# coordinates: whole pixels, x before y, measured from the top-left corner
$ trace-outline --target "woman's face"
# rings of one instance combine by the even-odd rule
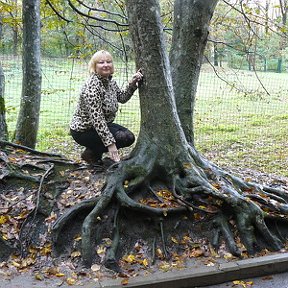
[[[103,54],[99,59],[96,64],[96,73],[101,76],[106,78],[110,76],[114,71],[112,58],[108,55]]]

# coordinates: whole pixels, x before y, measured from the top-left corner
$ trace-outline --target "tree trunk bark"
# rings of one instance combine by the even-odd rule
[[[174,7],[174,19],[172,44],[170,52],[171,70],[173,81],[174,92],[176,97],[177,109],[186,138],[188,142],[194,144],[193,126],[194,108],[195,99],[204,50],[207,42],[209,24],[218,0],[203,1],[195,0],[176,0]]]
[[[168,56],[167,56],[165,43],[163,37],[159,6],[157,2],[153,0],[143,1],[127,1],[127,7],[134,46],[136,53],[136,66],[142,69],[145,76],[144,81],[139,89],[141,113],[141,123],[140,138],[138,142],[142,142],[142,137],[149,137],[151,141],[158,138],[167,143],[171,141],[183,141],[184,137],[180,124],[176,108],[169,62]],[[145,16],[142,14],[145,10]]]
[[[40,0],[24,0],[23,3],[23,74],[22,91],[20,109],[17,121],[15,140],[23,145],[34,148],[36,144],[37,134],[39,123],[39,119],[41,95],[41,78],[40,55]]]
[[[2,67],[0,64],[0,140],[8,140],[8,133],[6,121],[5,113],[5,102],[4,98],[5,82],[4,72]]]

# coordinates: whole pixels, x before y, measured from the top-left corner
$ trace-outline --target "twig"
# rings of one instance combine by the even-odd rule
[[[50,156],[55,157],[63,157],[62,155],[58,154],[43,152],[38,151],[26,146],[21,145],[6,141],[2,140],[0,140],[0,146],[10,146],[15,148],[24,150],[32,153],[38,155]]]

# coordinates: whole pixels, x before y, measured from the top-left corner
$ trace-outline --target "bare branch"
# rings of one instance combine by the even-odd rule
[[[46,0],[47,3],[56,15],[61,19],[69,23],[73,22],[73,21],[66,18],[59,13],[52,4],[49,0]]]
[[[99,21],[100,22],[115,24],[115,25],[124,27],[128,27],[128,24],[126,23],[121,23],[114,20],[101,18],[93,16],[92,16],[81,11],[76,7],[73,4],[70,0],[68,0],[68,3],[71,8],[80,15],[87,18]]]
[[[95,11],[108,14],[111,15],[117,16],[122,18],[123,19],[127,21],[127,17],[122,15],[118,13],[113,12],[103,9],[101,9],[93,7],[86,5],[83,1],[77,0],[76,1],[83,6],[91,11]]]

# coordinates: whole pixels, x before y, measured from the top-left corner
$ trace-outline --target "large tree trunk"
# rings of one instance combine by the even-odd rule
[[[29,147],[34,148],[36,144],[37,135],[39,123],[39,118],[41,94],[41,78],[40,55],[40,0],[24,0],[23,3],[23,74],[22,91],[20,109],[17,121],[15,141]]]

